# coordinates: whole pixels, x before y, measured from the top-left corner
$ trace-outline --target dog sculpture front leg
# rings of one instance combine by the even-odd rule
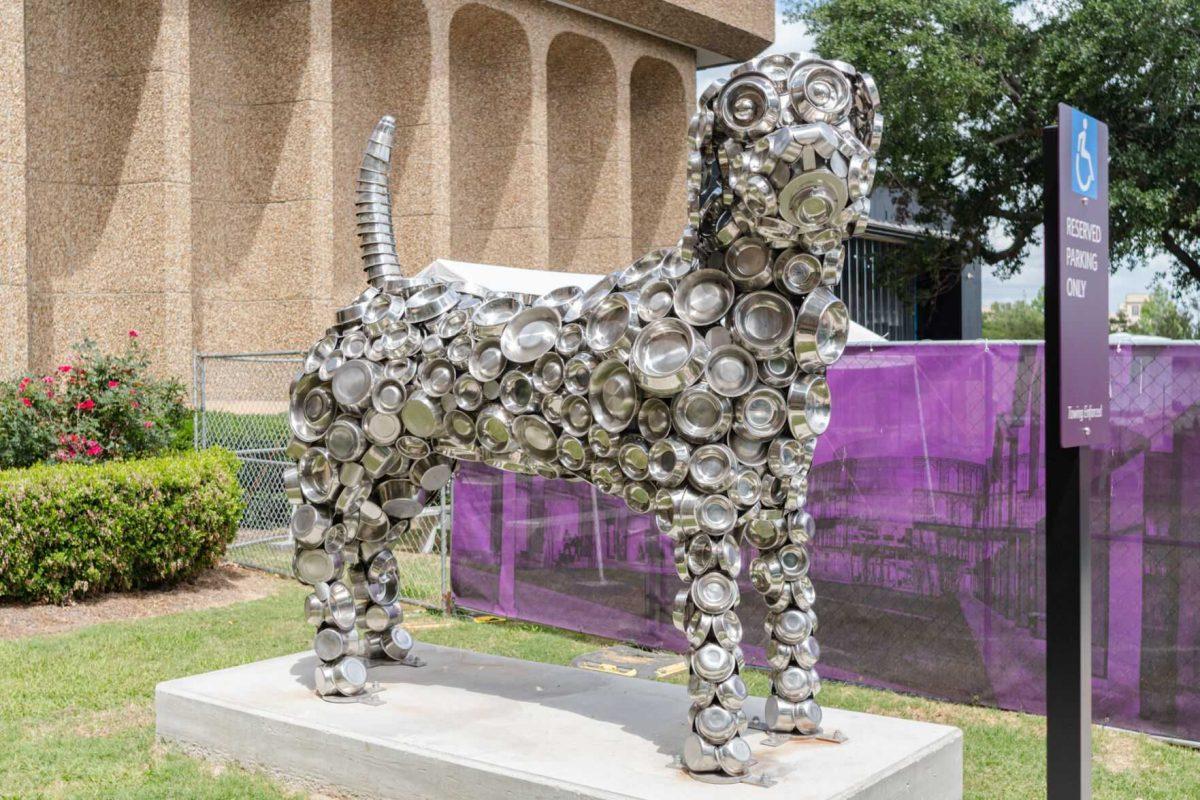
[[[702,495],[689,488],[661,489],[656,499],[656,520],[676,541],[674,556],[678,574],[689,586],[677,594],[674,613],[676,626],[683,631],[689,643],[689,684],[691,733],[684,739],[683,764],[693,776],[722,775],[737,777],[747,774],[751,761],[751,748],[742,736],[749,724],[743,706],[748,692],[740,674],[745,662],[740,644],[743,630],[736,611],[740,598],[736,581],[742,566],[740,539],[735,527],[737,512],[732,500],[725,494]],[[654,463],[660,470],[664,448],[659,448]],[[671,445],[685,447],[680,441]]]

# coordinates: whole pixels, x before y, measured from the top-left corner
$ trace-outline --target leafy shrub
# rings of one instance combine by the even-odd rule
[[[94,343],[86,340],[75,347],[75,356],[50,374],[42,376],[27,375],[14,382],[0,385],[0,469],[26,466],[47,461],[92,463],[96,461],[153,455],[171,449],[187,415],[183,385],[176,379],[150,376],[148,354],[139,346],[137,332],[131,331],[126,347],[119,353],[102,353]]]
[[[216,564],[234,537],[243,506],[236,476],[239,462],[231,452],[215,448],[201,452],[91,465],[61,464],[0,471],[0,597],[31,601],[65,602],[84,595],[166,585],[185,580]]]

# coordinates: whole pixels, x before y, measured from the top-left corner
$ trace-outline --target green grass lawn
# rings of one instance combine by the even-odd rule
[[[311,634],[301,619],[302,588],[282,581],[273,597],[222,608],[125,623],[102,624],[68,633],[0,643],[0,798],[68,797],[147,798],[277,798],[293,796],[263,776],[235,769],[214,767],[154,742],[153,687],[159,681],[296,651],[309,646]],[[1026,800],[1041,796],[1044,777],[1043,726],[1038,717],[920,699],[884,691],[827,683],[821,699],[827,705],[957,725],[964,730],[966,797],[978,799]],[[1096,729],[1094,772],[1097,798],[1200,798],[1200,752],[1161,743],[1143,736]],[[483,624],[456,619],[451,625],[417,633],[421,640],[561,665],[604,644],[601,640],[523,624]],[[766,676],[754,671],[746,680],[754,693],[766,692]]]

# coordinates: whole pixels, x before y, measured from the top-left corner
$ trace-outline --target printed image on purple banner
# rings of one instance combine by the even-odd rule
[[[823,676],[955,700],[1039,713],[1044,710],[1045,617],[1043,491],[1044,403],[1041,345],[966,343],[851,348],[828,376],[836,403],[832,423],[819,444],[810,482],[809,509],[817,521],[811,570],[817,589]],[[1097,721],[1179,738],[1200,740],[1200,599],[1200,345],[1113,347],[1110,352],[1111,441],[1093,457],[1093,709]],[[681,584],[673,569],[671,541],[658,534],[651,517],[633,514],[621,501],[598,495],[585,484],[525,477],[465,463],[454,490],[451,574],[456,602],[464,607],[659,648],[686,649],[670,620],[672,598]],[[751,662],[762,663],[764,608],[743,574],[741,614]]]

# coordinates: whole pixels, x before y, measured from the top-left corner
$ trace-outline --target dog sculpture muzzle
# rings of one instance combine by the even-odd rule
[[[316,685],[321,694],[351,695],[364,691],[367,658],[406,659],[413,644],[398,604],[400,576],[392,544],[465,459],[550,478],[584,480],[641,512],[654,512],[659,529],[673,541],[676,567],[686,586],[678,592],[673,618],[690,643],[690,732],[683,746],[683,766],[696,777],[737,780],[750,766],[737,588],[743,541],[757,549],[748,574],[770,609],[766,621],[771,682],[765,722],[772,731],[809,736],[819,731],[815,592],[807,574],[814,521],[804,509],[813,448],[830,420],[829,390],[823,372],[842,355],[850,325],[846,307],[830,290],[840,281],[844,239],[865,229],[882,125],[875,82],[846,63],[793,54],[766,56],[743,64],[701,94],[687,133],[688,222],[676,246],[655,250],[585,290],[570,285],[538,297],[403,277],[396,249],[387,182],[395,120],[384,116],[369,139],[357,183],[357,228],[370,288],[337,313],[336,323],[311,351],[291,389],[292,466],[286,473],[297,578],[313,587],[306,613],[316,632]]]

